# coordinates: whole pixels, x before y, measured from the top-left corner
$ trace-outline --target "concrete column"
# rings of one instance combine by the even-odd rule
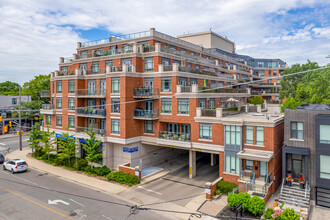
[[[261,113],[261,105],[257,105],[257,113]]]
[[[237,70],[237,66],[235,65],[233,65],[233,70]]]
[[[65,63],[64,62],[64,57],[60,57],[59,60],[59,64]]]
[[[87,75],[87,70],[85,69],[82,70],[82,75]]]
[[[198,93],[198,85],[196,84],[194,84],[190,87],[192,87],[192,93]]]
[[[215,63],[218,67],[219,63],[219,60],[216,59],[215,62]]]
[[[106,74],[110,74],[111,70],[111,66],[109,65],[107,65],[106,68]]]
[[[133,53],[137,53],[138,51],[138,46],[139,45],[135,44],[133,46]]]
[[[233,75],[233,79],[236,80],[237,80],[237,75]]]
[[[123,73],[127,73],[128,71],[128,65],[126,64],[121,65],[123,66],[122,71]]]
[[[55,76],[59,76],[59,71],[57,69],[55,72]]]
[[[77,67],[75,70],[75,74],[76,76],[79,75],[79,69]]]
[[[164,68],[163,64],[159,64],[158,67],[158,72],[164,72]]]
[[[202,116],[201,112],[202,108],[201,107],[197,107],[196,110],[196,117],[201,117]]]
[[[247,93],[250,94],[251,94],[251,88],[247,88]]]
[[[247,61],[244,61],[244,64],[247,65]]]
[[[249,111],[249,105],[247,103],[245,110],[246,113],[250,112]]]
[[[75,52],[73,55],[73,61],[77,60],[77,54]]]
[[[181,93],[181,85],[176,85],[176,93]]]
[[[77,48],[80,48],[82,44],[81,42],[77,42]]]
[[[212,152],[211,155],[211,166],[213,167],[215,164],[214,158],[214,154]]]
[[[155,34],[155,28],[150,28],[150,36],[154,36]]]
[[[135,73],[136,71],[136,67],[137,66],[133,65],[130,67],[132,68],[132,72]]]
[[[161,50],[161,44],[159,43],[155,43],[155,52],[160,52]]]
[[[250,73],[253,74],[253,70],[251,68]]]
[[[53,71],[52,73],[51,71],[51,78],[53,78],[55,76]]]
[[[222,118],[222,108],[216,108],[216,118]]]
[[[139,52],[142,53],[143,53],[143,46],[141,44],[139,47],[138,45]]]
[[[267,101],[265,99],[264,102],[265,109],[267,109]]]
[[[173,70],[174,72],[178,72],[179,70],[179,65],[177,63],[173,63]]]
[[[196,151],[190,150],[189,151],[189,178],[194,178],[196,175]]]

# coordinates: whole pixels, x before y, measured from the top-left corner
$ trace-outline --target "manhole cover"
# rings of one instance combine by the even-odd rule
[[[76,216],[78,214],[76,212],[72,212],[68,215],[71,216]]]

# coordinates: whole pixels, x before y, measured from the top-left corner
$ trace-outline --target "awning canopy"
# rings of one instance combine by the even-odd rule
[[[239,152],[238,151],[237,156],[238,158],[243,159],[259,161],[268,162],[273,158],[273,152],[269,151],[250,150],[243,150]]]

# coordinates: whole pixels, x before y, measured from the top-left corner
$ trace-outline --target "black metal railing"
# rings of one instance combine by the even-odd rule
[[[190,134],[182,133],[173,132],[163,131],[159,131],[159,138],[161,139],[174,140],[179,141],[190,142],[191,140],[191,136]]]
[[[138,88],[134,88],[133,95],[135,97],[148,97],[159,96],[159,88],[143,87],[139,88],[138,86]]]

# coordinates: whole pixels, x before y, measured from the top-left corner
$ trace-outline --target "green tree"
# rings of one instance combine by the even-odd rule
[[[19,86],[21,86],[17,83],[9,81],[4,82],[0,83],[0,95],[19,95]]]
[[[249,103],[255,105],[259,105],[264,103],[264,101],[262,97],[263,96],[254,96],[250,98],[249,99]]]
[[[69,133],[63,133],[62,136],[62,140],[61,138],[59,142],[61,146],[61,148],[62,148],[60,153],[58,154],[59,158],[63,159],[64,160],[68,159],[68,165],[71,166],[71,158],[75,155],[75,151],[77,144],[75,143],[75,139],[74,137],[69,135]]]
[[[25,82],[22,88],[22,95],[30,95],[32,100],[35,101],[39,101],[44,102],[48,99],[46,98],[41,98],[40,95],[40,91],[43,90],[50,90],[50,74],[46,75],[42,75],[34,76],[34,78],[28,82]]]
[[[40,108],[41,108],[40,104],[36,101],[33,101],[29,102],[21,102],[21,107],[22,111],[21,113],[21,117],[26,119],[31,120],[36,116],[39,115]],[[17,111],[12,111],[12,116],[17,118],[18,116],[19,118],[19,112],[18,114],[19,107],[17,104],[13,109]]]
[[[56,141],[54,137],[55,133],[54,131],[50,132],[49,129],[49,127],[51,126],[47,125],[47,131],[43,132],[43,133],[42,137],[41,142],[44,143],[44,148],[48,156],[48,160],[50,159],[49,155],[51,154],[49,153],[55,149],[54,145]]]
[[[89,130],[85,130],[86,133],[89,137],[89,139],[83,139],[87,142],[82,144],[84,149],[87,153],[86,160],[93,163],[99,163],[99,162],[102,158],[102,153],[99,153],[99,149],[100,145],[102,142],[101,140],[96,140],[96,134],[94,130],[93,129],[93,123],[91,123]]]
[[[289,76],[285,76],[285,75],[298,72],[316,69],[320,66],[315,62],[311,62],[308,60],[306,64],[295,64],[290,68],[285,70],[280,74],[284,76],[281,81],[280,99],[285,100],[281,106],[281,110],[283,113],[285,108],[295,108],[303,104],[330,104],[330,68],[326,69],[320,70]]]
[[[39,156],[39,154],[42,150],[42,147],[40,146],[41,138],[40,140],[41,134],[40,127],[39,123],[36,123],[32,126],[32,130],[30,132],[30,140],[28,140],[29,144],[29,146],[33,149],[31,150],[35,149],[36,153],[36,156]]]

